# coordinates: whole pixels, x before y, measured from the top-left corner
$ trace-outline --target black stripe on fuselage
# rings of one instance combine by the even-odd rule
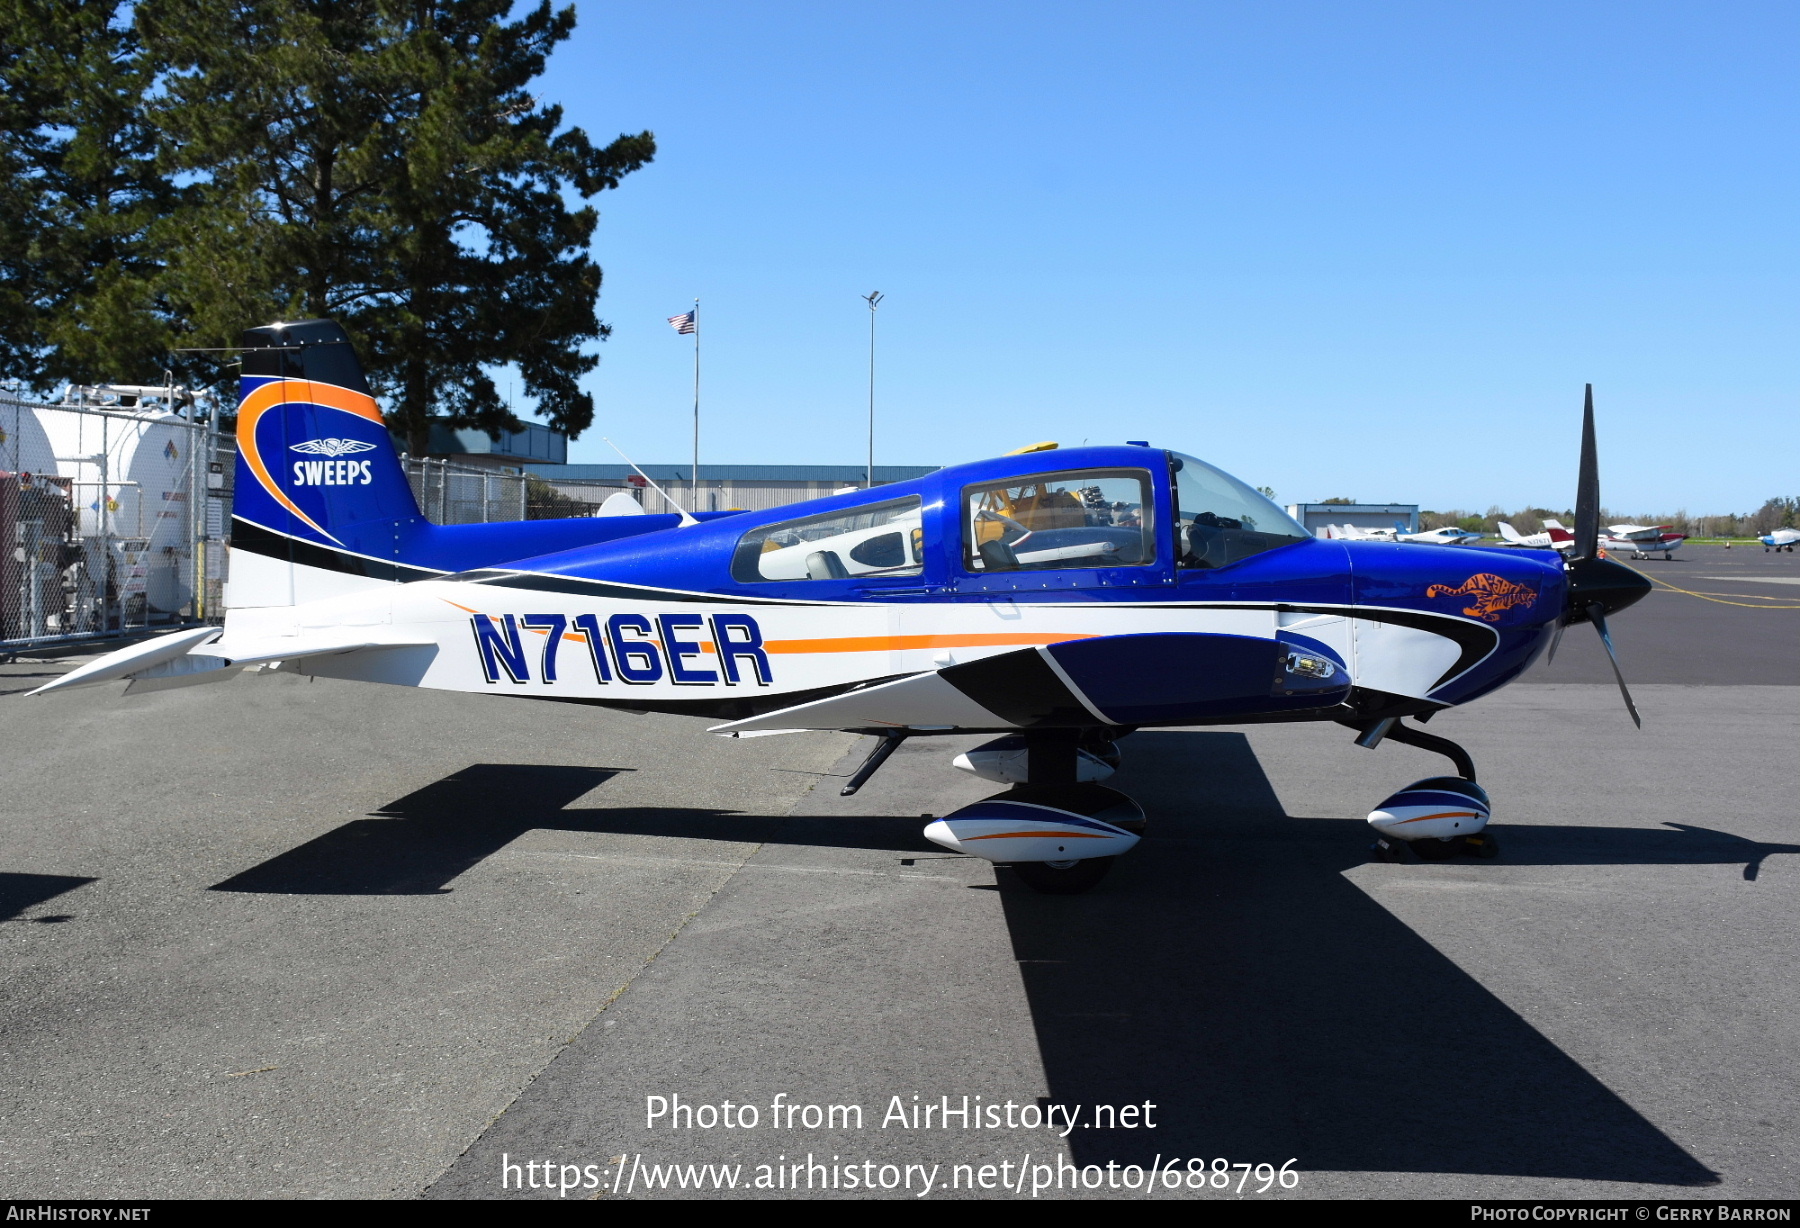
[[[640,586],[552,574],[488,569],[482,569],[435,577],[448,581],[608,599],[645,602],[777,606],[862,606],[865,601],[825,602],[750,597]]]
[[[377,559],[306,541],[270,530],[241,518],[233,517],[229,542],[231,548],[317,569],[359,576],[379,581],[400,583],[443,578],[444,573]]]

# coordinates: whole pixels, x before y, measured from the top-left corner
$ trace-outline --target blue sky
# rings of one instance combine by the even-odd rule
[[[663,321],[699,296],[704,324],[703,463],[858,462],[865,453],[867,292],[880,289],[877,463],[960,463],[1032,442],[1142,439],[1196,453],[1291,502],[1338,496],[1471,508],[1572,503],[1582,383],[1596,384],[1605,503],[1621,513],[1744,510],[1800,487],[1796,469],[1796,104],[1800,9],[1790,4],[714,4],[582,3],[575,37],[558,50],[539,91],[597,139],[652,128],[659,159],[603,197],[595,251],[607,274],[600,312],[615,330],[589,383],[599,414],[570,459],[610,462],[609,435],[642,462],[687,458],[692,351]]]

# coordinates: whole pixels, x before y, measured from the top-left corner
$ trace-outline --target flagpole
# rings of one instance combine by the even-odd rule
[[[700,338],[699,301],[696,297],[694,304],[694,397],[693,449],[690,490],[690,510],[699,511],[697,497],[700,437]]]
[[[875,431],[875,367],[876,311],[878,304],[885,296],[878,292],[873,292],[863,298],[869,303],[870,315],[869,403],[868,412],[868,445],[866,485],[870,490],[873,486],[874,435]]]

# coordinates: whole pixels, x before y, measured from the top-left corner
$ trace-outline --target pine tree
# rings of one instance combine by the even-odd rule
[[[528,93],[552,49],[573,31],[574,11],[542,3],[515,21],[505,0],[0,0],[0,364],[41,389],[61,380],[154,382],[169,364],[192,382],[213,382],[224,370],[212,357],[176,356],[172,346],[229,347],[245,325],[301,315],[335,317],[350,330],[397,427],[422,451],[432,414],[491,431],[518,428],[487,372],[513,362],[542,415],[573,437],[593,421],[593,404],[577,383],[599,360],[586,348],[610,332],[595,314],[602,273],[587,253],[598,213],[565,205],[565,189],[590,199],[654,157],[652,134],[625,135],[600,149]]]
[[[7,373],[41,390],[64,380],[156,382],[167,363],[168,331],[156,305],[158,264],[150,231],[175,206],[179,193],[156,166],[157,137],[145,122],[144,100],[155,76],[141,52],[123,0],[0,0],[0,337],[0,361]]]
[[[151,109],[166,172],[196,179],[187,199],[154,229],[166,265],[158,283],[168,311],[186,327],[192,345],[228,345],[246,323],[300,315],[335,318],[355,337],[372,381],[389,399],[389,421],[422,452],[432,414],[492,432],[521,426],[496,393],[489,370],[513,362],[539,412],[572,438],[593,421],[593,404],[577,382],[599,359],[583,349],[611,331],[595,315],[602,272],[587,253],[598,212],[565,204],[565,188],[588,199],[652,160],[652,134],[624,135],[601,149],[528,92],[552,49],[573,31],[574,10],[553,11],[547,0],[513,22],[506,0],[142,0],[135,13],[146,49],[164,71],[162,95]]]

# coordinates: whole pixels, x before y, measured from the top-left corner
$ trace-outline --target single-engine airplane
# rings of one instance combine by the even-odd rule
[[[1800,529],[1782,528],[1774,530],[1769,534],[1763,535],[1759,539],[1765,546],[1765,552],[1780,551],[1793,552],[1795,545],[1800,543]]]
[[[1687,540],[1687,534],[1673,533],[1671,525],[1651,526],[1623,524],[1610,526],[1601,536],[1601,546],[1615,552],[1630,551],[1634,559],[1647,559],[1652,553],[1661,553],[1666,561],[1672,559],[1674,550]]]
[[[1456,545],[1481,540],[1482,535],[1451,526],[1417,532],[1408,532],[1404,522],[1397,522],[1392,529],[1378,528],[1364,528],[1353,525],[1326,525],[1326,537],[1333,540],[1405,542],[1438,545]]]
[[[1146,816],[1132,799],[1099,783],[1118,761],[1115,741],[1140,727],[1335,720],[1371,749],[1387,738],[1444,754],[1457,772],[1413,782],[1370,814],[1380,857],[1493,855],[1488,801],[1465,750],[1414,725],[1512,681],[1572,623],[1593,623],[1612,654],[1605,618],[1643,597],[1650,583],[1597,551],[1599,495],[1590,385],[1584,419],[1574,556],[1315,539],[1257,491],[1198,458],[1144,443],[1030,451],[944,469],[922,478],[757,512],[639,515],[446,527],[422,517],[347,335],[329,320],[252,328],[244,336],[229,588],[224,626],[182,630],[106,654],[33,692],[125,679],[130,692],[224,680],[251,666],[315,676],[710,717],[730,737],[830,729],[877,735],[876,749],[842,791],[856,791],[905,737],[965,733],[1002,735],[960,758],[963,767],[1013,787],[931,822],[925,834],[943,846],[1009,865],[1035,890],[1067,894],[1090,888],[1141,835]]]

